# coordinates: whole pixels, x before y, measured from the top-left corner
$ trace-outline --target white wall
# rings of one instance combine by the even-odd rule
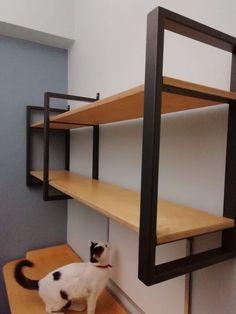
[[[68,47],[72,42],[74,35],[74,21],[73,17],[74,5],[74,0],[7,0],[0,0],[0,34],[7,35],[39,42],[55,46]]]
[[[69,53],[69,88],[71,93],[94,97],[97,92],[101,92],[101,98],[129,88],[144,82],[146,21],[147,13],[156,6],[160,5],[235,36],[236,22],[234,16],[236,2],[232,0],[226,3],[220,0],[177,1],[131,0],[124,1],[116,0],[78,0],[75,7],[75,34],[76,42]],[[162,118],[160,176],[160,185],[159,192],[162,197],[215,213],[222,214],[227,118],[227,105],[220,107],[166,115]],[[177,278],[149,288],[145,287],[137,278],[137,251],[138,235],[111,220],[110,225],[110,239],[114,247],[112,278],[146,314],[184,314],[184,277]],[[164,71],[166,75],[223,88],[229,88],[231,59],[229,54],[167,32],[166,38]],[[100,152],[100,179],[136,190],[140,189],[141,144],[142,124],[141,120],[119,123],[101,127]],[[193,314],[233,314],[236,310],[235,298],[229,299],[229,294],[236,290],[236,281],[233,275],[235,271],[235,263],[231,261],[195,273],[194,277]],[[107,219],[74,201],[70,201],[68,219],[68,241],[84,258],[88,258],[87,240],[100,238],[105,239],[107,234]],[[86,129],[73,132],[71,142],[71,170],[87,175],[91,175],[91,155],[92,135],[91,130]],[[162,260],[172,257],[183,256],[185,252],[185,241],[157,249],[158,255]],[[206,243],[205,236],[200,242]]]

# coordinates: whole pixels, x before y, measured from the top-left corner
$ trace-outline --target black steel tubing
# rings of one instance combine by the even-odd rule
[[[206,93],[195,92],[162,84],[162,76],[163,54],[164,36],[164,28],[180,34],[197,40],[227,51],[235,52],[236,48],[236,39],[232,37],[201,24],[162,8],[157,8],[148,15],[145,86],[144,105],[143,141],[142,162],[141,197],[140,231],[139,234],[139,279],[147,285],[151,285],[215,264],[236,256],[236,235],[235,228],[228,229],[223,231],[222,242],[222,246],[218,248],[159,265],[155,266],[156,240],[156,229],[158,186],[158,167],[160,135],[161,99],[161,95],[162,91],[166,91],[193,97],[202,98],[224,102],[229,102],[229,116],[225,182],[224,211],[224,216],[232,218],[236,221],[236,195],[235,191],[236,181],[236,102],[223,97],[213,96]],[[236,91],[236,58],[233,54],[231,82],[231,90]]]
[[[44,153],[43,176],[43,199],[46,201],[68,199],[72,198],[67,195],[55,195],[49,196],[49,155],[50,157],[49,148],[50,126],[49,111],[50,113],[50,98],[54,98],[72,100],[88,102],[93,102],[98,100],[99,94],[97,94],[97,98],[91,98],[71,95],[63,94],[58,93],[46,92],[44,96]],[[70,169],[70,130],[63,130],[65,133],[65,171]],[[94,126],[94,129],[96,129],[95,134],[94,143],[96,151],[95,151],[94,155],[96,159],[94,161],[94,175],[98,177],[98,148],[98,141],[99,131],[98,126]],[[97,171],[95,168],[95,163],[97,163]],[[97,154],[96,157],[95,153]],[[68,109],[69,111],[69,106]]]
[[[229,101],[233,103],[233,102],[236,103],[236,101],[230,99],[226,97],[213,95],[208,93],[196,91],[178,87],[171,86],[164,84],[163,87],[163,92],[166,92],[175,94],[182,95],[190,97],[208,100],[215,101],[221,103],[228,103]]]
[[[32,128],[31,125],[31,116],[33,111],[43,111],[45,107],[39,106],[26,106],[26,184],[27,186],[31,186],[41,184],[43,182],[31,176],[30,172],[32,169],[31,151],[32,139],[32,132],[34,131],[38,131],[38,130],[42,131],[43,129],[36,128]],[[50,108],[50,112],[60,113],[64,113],[65,111],[64,109],[54,108]]]
[[[71,131],[67,130],[65,132],[65,170],[69,171],[70,169],[70,132]]]
[[[51,123],[56,124],[66,124],[70,125],[83,126],[93,126],[93,124],[86,124],[82,123],[68,122],[55,121],[51,121]]]
[[[229,52],[233,52],[236,45],[236,38],[205,25],[193,20],[181,15],[160,7],[160,14],[164,16],[165,20],[165,29],[193,39],[215,47]]]
[[[31,110],[29,106],[27,106],[26,109],[26,185],[29,186],[31,185],[30,170],[31,172],[31,138],[30,121],[30,116]]]
[[[45,93],[44,98],[44,151],[43,170],[43,198],[46,202],[48,200],[49,180],[49,97],[48,93]]]
[[[49,98],[53,98],[69,100],[79,101],[88,102],[93,102],[98,99],[96,99],[87,97],[71,95],[60,93],[47,92],[46,94],[47,94]]]
[[[92,178],[98,180],[99,178],[99,125],[94,125],[93,128],[93,153],[92,170]],[[100,96],[100,93],[97,93],[96,98],[96,100],[99,100]]]
[[[151,279],[150,285],[162,282],[178,276],[180,276],[197,270],[203,268],[219,263],[232,258],[236,257],[235,251],[225,251],[221,248],[218,248],[201,253],[186,257],[176,260],[159,265],[155,266],[155,276]]]
[[[227,145],[226,156],[225,179],[224,204],[224,216],[234,219],[235,223],[235,228],[230,230],[223,231],[222,236],[222,243],[224,250],[236,250],[236,195],[235,191],[236,183],[236,110],[235,103],[229,103],[228,120]],[[232,56],[231,77],[231,83],[230,90],[234,92],[236,91],[236,54],[235,50]]]
[[[93,154],[92,171],[92,178],[98,180],[99,178],[99,126],[97,125],[95,126],[93,126]]]
[[[163,63],[164,25],[164,18],[159,14],[159,10],[154,10],[148,15],[146,53],[146,66],[145,81],[144,104],[143,138],[142,161],[141,197],[140,229],[139,234],[139,277],[145,284],[149,285],[154,275],[156,239],[157,206],[158,188],[159,153],[160,138],[161,110],[162,75]]]

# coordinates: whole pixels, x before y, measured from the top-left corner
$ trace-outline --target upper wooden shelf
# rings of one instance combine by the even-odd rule
[[[60,245],[58,246],[31,251],[26,254],[26,258],[34,263],[36,267],[30,268],[26,268],[24,271],[27,276],[34,279],[42,278],[44,276],[49,272],[57,268],[70,263],[81,261],[80,257],[67,245]],[[3,271],[11,313],[12,314],[24,314],[28,313],[33,314],[46,314],[44,305],[36,291],[28,290],[21,288],[16,282],[13,275],[15,265],[18,260],[7,263],[3,268]],[[105,289],[99,298],[97,303],[96,314],[129,314],[120,303]],[[68,311],[68,313],[76,314],[79,312],[72,311]],[[81,312],[85,314],[87,312]]]
[[[131,89],[95,102],[67,112],[63,113],[51,118],[50,128],[67,129],[71,129],[81,127],[80,123],[83,125],[96,125],[139,118],[143,117],[144,103],[144,84]],[[163,77],[163,86],[165,90],[162,94],[162,113],[168,113],[203,107],[226,103],[230,101],[236,101],[236,93],[205,86],[167,77]],[[184,95],[178,93],[181,89],[190,92],[194,92],[197,96],[197,98],[192,96],[191,97]],[[43,128],[43,122],[39,122],[31,125],[31,127],[39,128]],[[209,96],[214,96],[216,100],[209,100]],[[168,91],[172,88],[172,92]]]
[[[117,186],[88,178],[66,171],[50,171],[49,176],[49,184],[53,187],[91,207],[101,213],[121,223],[135,231],[139,231],[140,205],[140,194],[136,192]],[[158,200],[157,240],[157,244],[165,243],[225,229],[230,228],[234,226],[234,221],[230,219],[210,214],[202,211],[163,200]],[[31,175],[43,181],[43,171],[32,171]]]

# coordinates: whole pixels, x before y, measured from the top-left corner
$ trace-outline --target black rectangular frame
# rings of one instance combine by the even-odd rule
[[[43,112],[45,107],[41,106],[33,106],[29,105],[27,106],[26,107],[26,185],[30,187],[31,186],[35,185],[42,184],[41,180],[37,179],[30,174],[30,172],[32,169],[32,160],[31,156],[32,144],[32,133],[33,131],[37,131],[42,132],[43,128],[35,128],[31,127],[31,118],[34,111],[39,111]],[[50,112],[59,113],[57,114],[63,113],[69,110],[69,106],[67,109],[53,108],[50,109]],[[68,151],[67,150],[67,146],[65,146],[65,164],[68,159],[67,156]],[[67,140],[66,143],[64,144],[67,144]]]
[[[155,264],[157,240],[156,235],[157,229],[157,210],[160,134],[161,116],[161,96],[163,91],[201,98],[225,102],[223,98],[165,85],[163,82],[163,66],[164,32],[168,30],[230,52],[233,54],[232,64],[231,87],[231,91],[236,91],[236,38],[223,33],[197,22],[163,8],[159,7],[149,13],[147,21],[146,64],[144,102],[144,114],[143,137],[141,192],[141,204],[139,240],[139,263],[138,276],[141,281],[148,286],[203,268],[218,263],[236,256],[236,228],[227,229],[222,231],[222,243],[221,247],[158,265]],[[236,227],[236,194],[235,191],[236,179],[236,103],[232,100],[229,104],[228,130],[227,143],[224,200],[224,205],[223,216],[234,219]]]
[[[70,199],[71,197],[67,195],[49,195],[49,145],[50,123],[50,118],[49,114],[50,110],[50,99],[52,98],[70,100],[77,101],[90,102],[94,102],[98,100],[100,96],[98,92],[96,98],[92,98],[80,96],[71,95],[58,93],[46,92],[44,95],[44,154],[43,177],[43,199],[46,201],[66,199]],[[94,130],[93,135],[94,138],[93,143],[93,167],[92,176],[94,179],[98,179],[99,155],[98,145],[99,141],[99,126],[89,125],[85,125],[88,126],[93,126]],[[70,146],[69,142],[70,130],[65,130],[67,138],[66,143],[67,147],[67,151],[66,155],[67,155],[65,167],[66,166],[65,170],[69,170],[69,162]],[[86,124],[78,123],[66,123],[67,124],[75,124],[83,126]]]
[[[64,113],[70,109],[69,105],[67,110],[55,108],[50,108],[50,98],[69,100],[88,102],[94,102],[98,100],[101,94],[97,93],[96,98],[91,98],[87,97],[64,94],[60,93],[46,92],[44,95],[44,107],[32,106],[27,106],[27,111],[26,126],[27,130],[26,159],[26,183],[29,187],[35,184],[42,183],[43,185],[43,197],[44,201],[52,201],[57,200],[70,199],[71,197],[65,194],[53,195],[49,195],[49,147],[50,125],[50,112]],[[43,182],[37,179],[30,175],[31,167],[31,134],[32,130],[37,130],[38,128],[31,127],[31,116],[32,110],[43,110],[44,114],[44,123],[43,130],[43,145]],[[98,180],[99,174],[99,125],[91,125],[79,123],[73,123],[68,122],[64,123],[69,125],[69,124],[85,126],[93,126],[93,150],[92,173],[92,178]],[[53,130],[63,131],[65,134],[65,170],[70,170],[70,130],[66,129],[56,128],[54,126]],[[57,123],[54,120],[53,124]],[[58,123],[63,124],[63,122],[58,122]]]

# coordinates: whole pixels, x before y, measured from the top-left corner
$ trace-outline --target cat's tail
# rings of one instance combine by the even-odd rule
[[[23,260],[19,262],[18,262],[15,267],[14,274],[15,279],[19,285],[20,285],[24,288],[32,290],[38,290],[39,288],[38,280],[33,280],[26,277],[25,276],[22,271],[23,268],[26,267],[33,267],[34,265],[31,261],[27,260]]]

